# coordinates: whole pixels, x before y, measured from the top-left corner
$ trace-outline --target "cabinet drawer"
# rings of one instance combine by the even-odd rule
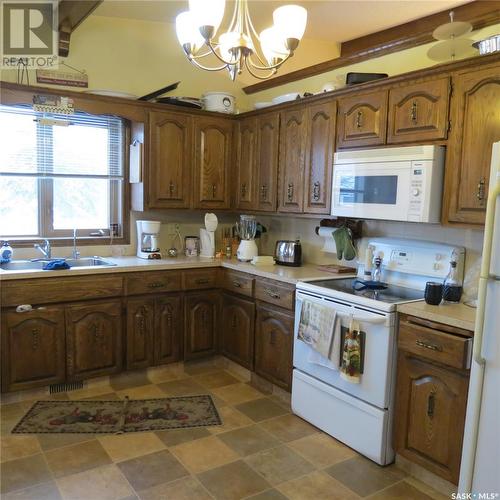
[[[254,278],[246,274],[234,271],[231,271],[226,269],[223,273],[222,282],[222,288],[245,296],[252,297],[253,295],[254,282]]]
[[[217,287],[217,268],[210,268],[212,269],[201,270],[199,269],[187,271],[183,271],[182,278],[183,289],[187,290],[208,289]]]
[[[400,320],[398,344],[399,349],[448,366],[461,369],[469,369],[471,360],[472,342],[471,338],[463,337],[440,331],[417,323],[419,321],[407,317]]]
[[[2,307],[16,306],[22,304],[40,304],[75,301],[108,297],[122,296],[123,281],[121,276],[112,275],[86,276],[23,279],[14,281],[2,282],[1,289],[1,301]]]
[[[255,284],[255,298],[262,301],[277,305],[290,310],[294,310],[295,286],[287,285],[283,283],[279,283],[273,280],[259,279]]]
[[[127,275],[126,280],[126,291],[127,295],[131,295],[153,293],[172,291],[181,290],[181,276],[180,272],[167,271],[159,272],[146,272]]]

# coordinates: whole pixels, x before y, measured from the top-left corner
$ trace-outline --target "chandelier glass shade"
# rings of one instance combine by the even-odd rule
[[[258,35],[250,17],[247,0],[236,0],[231,20],[227,28],[221,29],[225,8],[225,0],[189,0],[189,10],[181,13],[176,18],[176,31],[179,42],[188,58],[195,66],[208,71],[218,71],[227,69],[232,80],[245,69],[253,76],[259,79],[266,79],[274,75],[282,64],[293,55],[304,33],[307,21],[307,10],[299,5],[286,5],[276,8],[273,14],[273,25],[265,29]],[[216,66],[208,66],[199,62],[204,58],[210,56],[217,61]]]

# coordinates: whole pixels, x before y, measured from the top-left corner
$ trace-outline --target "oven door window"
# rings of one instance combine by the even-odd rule
[[[398,175],[361,175],[343,174],[340,176],[339,205],[367,204],[388,205],[396,205],[397,201]]]

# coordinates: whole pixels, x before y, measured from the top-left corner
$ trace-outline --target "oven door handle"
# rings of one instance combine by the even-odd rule
[[[348,314],[340,313],[336,314],[342,318],[351,319],[360,323],[379,324],[384,324],[389,319],[386,317],[375,318],[359,316]]]

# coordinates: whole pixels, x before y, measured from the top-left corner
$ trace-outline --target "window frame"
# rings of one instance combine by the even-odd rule
[[[38,199],[38,229],[39,235],[0,235],[0,240],[7,240],[12,244],[18,247],[30,247],[34,242],[49,238],[53,246],[66,246],[73,243],[73,229],[56,230],[53,226],[53,178],[49,177],[37,177]],[[129,176],[129,149],[131,133],[131,124],[129,120],[118,116],[123,122],[123,142],[122,146],[123,170],[123,180],[115,182],[110,181],[109,198],[109,208],[110,220],[118,220],[119,215],[121,235],[113,237],[113,244],[130,244],[130,199]],[[91,229],[77,229],[77,237],[78,245],[97,245],[108,244],[110,240],[110,228],[93,228]],[[60,178],[71,178],[61,175]],[[117,196],[121,190],[121,197]],[[105,114],[100,112],[97,116]],[[113,200],[119,200],[115,204]],[[104,234],[99,234],[102,230]],[[39,129],[37,125],[37,134]],[[88,113],[82,110],[81,112]]]

